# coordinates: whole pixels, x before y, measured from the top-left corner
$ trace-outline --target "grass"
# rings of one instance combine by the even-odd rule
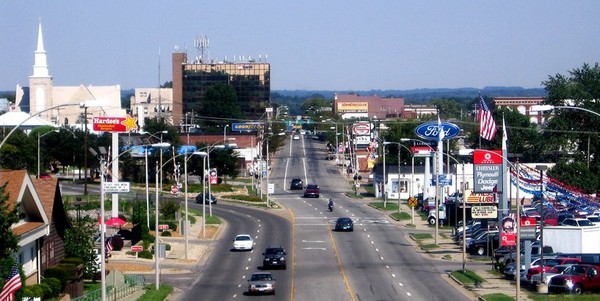
[[[398,211],[398,207],[397,203],[393,203],[388,201],[385,207],[383,202],[375,202],[369,203],[370,206],[380,210],[387,211]]]
[[[147,291],[141,297],[136,300],[141,301],[161,301],[167,299],[167,296],[172,293],[173,289],[173,287],[169,285],[160,285],[158,290],[154,289],[154,285],[150,285],[148,286],[147,287]]]
[[[559,294],[551,294],[547,295],[533,294],[533,293],[528,295],[529,298],[535,301],[560,301],[564,300],[577,301],[592,301],[599,300],[598,294],[579,295]]]
[[[489,294],[481,296],[481,297],[487,301],[510,301],[515,300],[514,298],[501,293],[495,293],[493,294]]]
[[[217,217],[213,215],[214,216],[207,216],[206,219],[206,224],[221,224],[221,220]],[[188,213],[190,213],[198,216],[202,216],[202,211],[200,210],[192,209],[188,209]]]
[[[481,277],[472,271],[468,270],[467,269],[464,273],[462,270],[459,270],[451,272],[451,275],[464,285],[467,284],[472,284],[485,282],[485,280]]]
[[[434,248],[439,248],[439,246],[434,243],[430,243],[432,244],[425,244],[421,245],[421,248],[425,250],[436,249]]]
[[[433,238],[431,234],[425,233],[414,233],[410,235],[417,240],[429,239]]]
[[[84,282],[84,291],[90,291],[99,290],[101,287],[101,282],[86,282],[88,281]]]
[[[397,220],[410,220],[412,215],[406,212],[402,212],[398,213],[396,212],[391,214],[392,218],[396,219]]]

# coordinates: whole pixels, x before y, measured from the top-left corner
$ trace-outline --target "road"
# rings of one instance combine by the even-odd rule
[[[389,221],[384,214],[367,206],[363,200],[347,198],[346,193],[352,190],[351,183],[341,176],[339,167],[326,159],[326,149],[324,144],[307,136],[302,136],[301,140],[290,140],[274,159],[270,179],[275,185],[275,192],[271,197],[277,202],[289,209],[293,216],[294,257],[295,269],[293,284],[294,290],[291,300],[471,300],[453,287],[440,276],[448,271],[448,263],[421,256],[407,240],[407,233]],[[303,198],[300,191],[288,191],[291,178],[302,178],[306,184],[319,184],[321,188],[321,198],[309,199]],[[350,216],[355,222],[355,232],[332,232],[333,224],[339,216]],[[335,201],[335,208],[333,212],[327,212],[327,201],[330,197]]]

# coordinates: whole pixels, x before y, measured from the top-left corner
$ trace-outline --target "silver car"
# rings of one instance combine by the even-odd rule
[[[551,278],[557,275],[564,274],[570,274],[572,269],[572,266],[576,265],[574,264],[565,264],[563,265],[557,265],[553,267],[549,270],[545,272],[544,273],[544,278],[543,280],[546,285],[548,285]],[[531,276],[531,281],[532,285],[536,285],[541,283],[541,273],[539,273]]]
[[[276,282],[274,276],[269,272],[254,272],[248,281],[248,293],[251,294],[263,293],[268,294],[275,294],[275,290]]]

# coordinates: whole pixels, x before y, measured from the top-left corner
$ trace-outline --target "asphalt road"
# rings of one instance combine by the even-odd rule
[[[350,183],[341,176],[338,167],[330,161],[326,161],[326,149],[323,143],[312,139],[308,136],[303,136],[301,140],[290,140],[274,159],[270,181],[275,184],[275,192],[271,197],[289,209],[293,216],[294,258],[295,268],[293,284],[294,290],[290,300],[471,300],[453,287],[440,276],[451,268],[448,263],[420,256],[406,239],[407,233],[389,221],[382,213],[367,206],[364,201],[347,197],[346,192],[351,191]],[[289,183],[292,178],[302,178],[306,184],[318,184],[321,188],[321,198],[310,199],[303,198],[300,190],[289,191]],[[332,232],[334,221],[341,216],[351,217],[355,223],[355,232]],[[336,204],[333,212],[327,212],[327,198],[332,198]]]

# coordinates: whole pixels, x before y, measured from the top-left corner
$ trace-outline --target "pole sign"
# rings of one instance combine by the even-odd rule
[[[129,132],[137,128],[137,118],[128,115],[125,117],[93,117],[92,121],[93,123],[93,130],[100,132]]]
[[[502,150],[474,150],[473,154],[474,174],[474,192],[493,193],[497,193],[502,192],[503,188],[502,174],[501,170],[502,164]]]
[[[368,122],[357,122],[359,123],[355,123],[352,127],[352,132],[354,135],[361,136],[366,136],[370,135],[371,128],[371,124]]]
[[[492,204],[496,203],[495,201],[494,194],[492,193],[475,193],[471,191],[473,190],[465,190],[464,195],[463,193],[463,198],[467,204],[476,204],[481,203]]]
[[[476,206],[472,206],[471,211],[472,218],[477,219],[495,219],[498,217],[498,213],[497,208],[495,205],[480,205]]]
[[[104,192],[107,193],[128,193],[130,190],[130,183],[128,182],[104,182],[103,184]]]
[[[439,176],[438,174],[439,181],[439,185],[442,186],[451,186],[453,185],[452,176],[447,174],[440,174]],[[434,186],[437,184],[436,179],[432,179],[432,184],[430,185]]]
[[[443,140],[447,140],[456,136],[460,133],[460,128],[456,125],[451,123],[445,122],[440,122],[441,130],[438,126],[438,122],[434,121],[421,124],[415,128],[415,134],[419,137],[426,140],[435,140],[435,141],[439,140],[439,131],[442,130],[444,131],[444,135]]]

